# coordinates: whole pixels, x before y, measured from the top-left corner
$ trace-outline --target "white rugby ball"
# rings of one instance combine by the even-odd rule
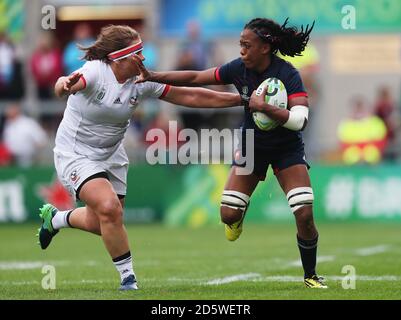
[[[272,77],[267,79],[260,84],[256,91],[256,95],[260,95],[265,87],[267,86],[267,92],[265,98],[265,102],[280,108],[287,109],[287,94],[286,89],[283,83],[277,78]],[[252,116],[255,123],[258,128],[265,131],[272,130],[278,126],[278,122],[268,117],[265,113],[261,112],[253,112]]]

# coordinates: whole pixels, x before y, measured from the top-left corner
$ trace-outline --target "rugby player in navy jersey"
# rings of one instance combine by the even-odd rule
[[[246,212],[249,206],[251,196],[259,181],[264,180],[269,165],[271,165],[278,181],[286,196],[296,221],[298,246],[304,271],[304,283],[309,288],[327,288],[322,279],[316,275],[316,261],[318,238],[318,232],[314,223],[312,207],[314,197],[308,172],[309,166],[305,159],[304,145],[300,131],[305,128],[308,118],[308,98],[299,73],[291,64],[275,55],[279,51],[284,56],[292,56],[301,55],[306,46],[313,27],[306,26],[305,30],[287,26],[288,19],[281,26],[272,20],[263,18],[256,18],[246,24],[240,36],[240,57],[222,66],[201,71],[151,72],[140,66],[142,71],[136,82],[151,81],[175,85],[202,85],[233,84],[241,95],[245,105],[242,131],[245,136],[245,129],[254,129],[254,170],[250,175],[239,174],[240,165],[234,161],[223,194],[221,204],[221,219],[225,224],[225,233],[228,240],[233,241],[240,236]],[[288,97],[287,109],[281,109],[264,102],[265,91],[259,97],[254,92],[262,82],[269,77],[275,77],[282,81],[287,91]],[[281,125],[269,131],[259,130],[252,118],[253,111],[262,111],[277,122]],[[242,150],[246,150],[245,145],[246,139],[242,138]]]

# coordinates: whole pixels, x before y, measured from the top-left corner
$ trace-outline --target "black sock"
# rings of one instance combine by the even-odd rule
[[[115,262],[119,263],[120,262],[123,260],[125,260],[129,258],[131,258],[131,254],[129,250],[128,252],[122,255],[115,258],[112,258],[112,261]]]
[[[315,239],[307,240],[301,239],[297,234],[297,239],[299,251],[300,251],[301,259],[304,271],[304,278],[306,278],[311,277],[311,276],[316,274],[315,268],[316,268],[317,245],[318,241],[318,234]]]

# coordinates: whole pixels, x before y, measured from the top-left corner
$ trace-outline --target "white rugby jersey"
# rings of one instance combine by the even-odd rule
[[[99,60],[86,62],[82,68],[76,71],[82,72],[85,88],[73,95],[69,96],[63,118],[57,131],[54,151],[62,153],[74,153],[84,155],[93,160],[102,160],[106,159],[117,150],[123,139],[133,113],[138,104],[142,100],[149,97],[156,98],[161,98],[169,91],[169,85],[149,82],[134,84],[135,77],[127,80],[123,85],[118,82],[110,66]]]

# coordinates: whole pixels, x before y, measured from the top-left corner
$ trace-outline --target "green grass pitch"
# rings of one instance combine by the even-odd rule
[[[302,269],[300,265],[294,225],[257,225],[245,224],[243,233],[238,241],[231,243],[225,240],[223,225],[198,229],[170,228],[160,225],[129,225],[127,229],[135,262],[134,266],[139,282],[140,290],[133,292],[118,292],[119,277],[104,248],[100,237],[77,230],[63,229],[54,239],[50,247],[43,252],[36,243],[35,235],[38,225],[0,225],[0,299],[205,299],[262,299],[401,299],[401,240],[400,225],[351,223],[353,224],[318,224],[320,235],[318,272],[327,279],[328,289],[312,290],[304,287],[302,280]],[[42,289],[42,265],[53,265],[56,272],[56,290],[46,290]],[[350,284],[342,270],[345,265],[354,266],[356,273],[355,289],[343,289],[342,283]]]

